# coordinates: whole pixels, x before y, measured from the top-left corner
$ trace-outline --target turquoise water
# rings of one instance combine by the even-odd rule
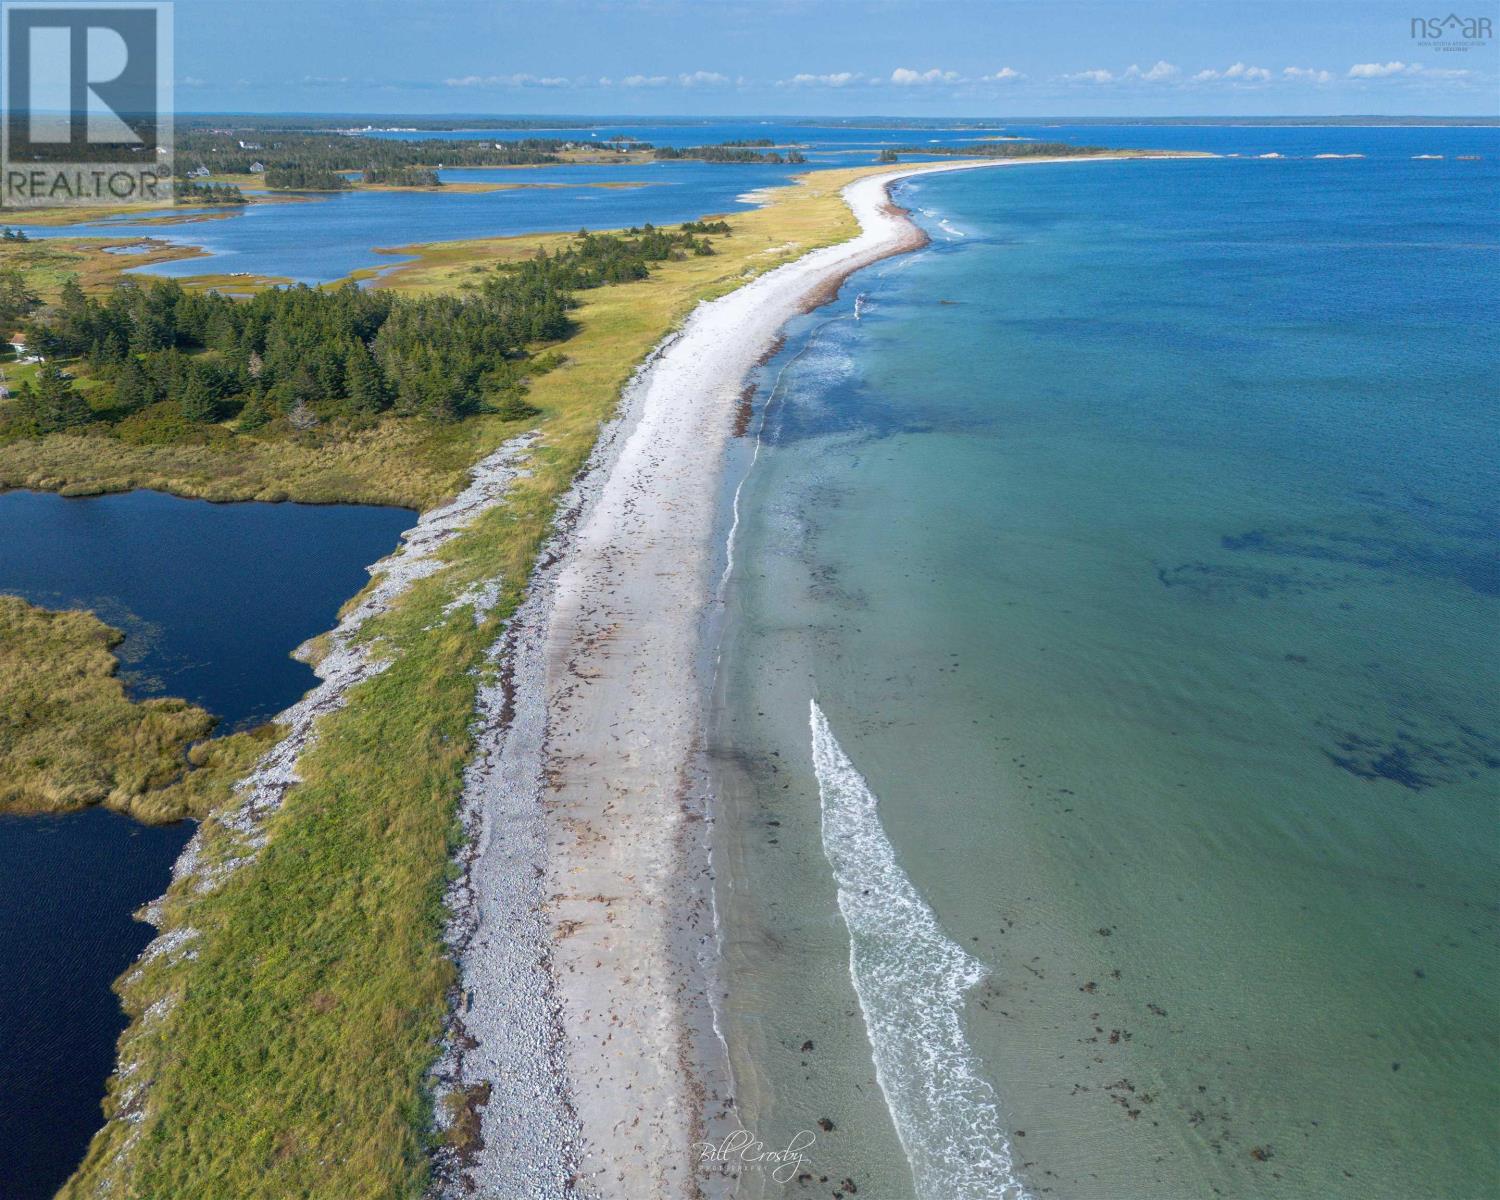
[[[1288,153],[1286,160],[1046,165],[935,177],[901,189],[935,236],[933,248],[859,273],[836,305],[802,320],[762,378],[760,449],[742,489],[712,739],[725,805],[718,846],[730,998],[726,1015],[742,1118],[771,1146],[811,1129],[813,1179],[854,1180],[860,1197],[1292,1198],[1437,1196],[1465,1200],[1500,1193],[1496,1020],[1500,765],[1499,211],[1494,130],[1213,130],[1213,149]]]

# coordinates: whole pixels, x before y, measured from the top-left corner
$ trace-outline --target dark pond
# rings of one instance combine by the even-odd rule
[[[0,589],[46,607],[87,607],[128,634],[120,650],[128,686],[134,695],[180,695],[211,710],[230,728],[260,723],[296,700],[316,681],[310,669],[287,656],[303,640],[331,627],[339,606],[367,581],[366,566],[394,549],[400,532],[415,522],[412,513],[397,508],[251,504],[214,505],[145,491],[84,500],[27,492],[0,493]],[[76,1165],[101,1122],[99,1105],[125,1019],[110,985],[153,936],[130,913],[165,890],[172,863],[191,832],[189,823],[155,829],[103,810],[60,817],[0,817],[0,1196],[7,1200],[50,1198]]]

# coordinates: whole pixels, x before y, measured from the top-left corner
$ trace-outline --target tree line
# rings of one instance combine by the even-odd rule
[[[206,184],[183,180],[175,180],[173,187],[174,200],[180,204],[203,205],[241,205],[247,203],[245,196],[239,187],[233,184]]]
[[[666,230],[647,225],[620,235],[580,233],[563,250],[496,267],[476,289],[461,295],[409,297],[347,285],[331,289],[277,287],[239,301],[214,292],[190,292],[171,280],[123,281],[102,298],[88,298],[73,278],[64,285],[58,304],[39,310],[25,290],[13,303],[27,310],[24,339],[46,359],[34,383],[22,384],[13,403],[0,409],[0,438],[35,437],[101,423],[134,440],[176,441],[210,425],[231,421],[239,432],[359,426],[387,414],[451,422],[484,411],[520,418],[533,412],[524,402],[524,381],[551,362],[531,349],[569,337],[577,291],[647,277],[654,262],[714,252],[699,230]],[[86,392],[58,364],[75,359],[88,367]],[[6,299],[7,281],[0,278],[0,304]]]
[[[363,172],[363,179],[366,184],[379,184],[412,187],[437,187],[443,185],[437,170],[431,168],[414,166],[385,166],[367,165]]]
[[[259,163],[269,170],[299,169],[305,172],[341,172],[408,167],[528,165],[554,163],[564,143],[561,139],[524,139],[515,141],[419,139],[414,141],[332,133],[291,132],[259,133],[245,139],[235,133],[211,130],[178,131],[174,153],[175,169],[183,174],[201,165],[217,173],[243,174]]]
[[[398,177],[378,181],[395,183],[405,171],[431,171],[438,166],[469,167],[554,164],[562,161],[560,154],[575,143],[555,138],[530,138],[506,141],[483,140],[393,139],[327,132],[285,131],[236,136],[247,130],[197,129],[178,132],[175,151],[176,170],[181,179],[201,165],[218,174],[247,174],[254,167],[264,167],[268,187],[337,190],[344,173],[359,171]],[[752,139],[680,148],[657,146],[645,141],[591,142],[590,148],[649,152],[658,160],[692,160],[723,163],[804,163],[806,158],[798,149],[781,152],[764,148],[775,144],[769,139]]]
[[[731,143],[685,147],[653,147],[653,156],[659,160],[693,160],[718,163],[780,163],[801,164],[808,160],[799,150],[789,150],[784,154],[780,152],[751,149],[745,143]]]
[[[267,167],[264,176],[264,182],[267,188],[274,190],[301,190],[334,191],[351,189],[353,185],[345,175],[330,169],[289,164]]]

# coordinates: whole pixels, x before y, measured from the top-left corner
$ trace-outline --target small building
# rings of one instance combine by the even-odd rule
[[[250,173],[260,174],[265,172],[266,169],[265,164],[257,160],[250,165],[249,169]]]

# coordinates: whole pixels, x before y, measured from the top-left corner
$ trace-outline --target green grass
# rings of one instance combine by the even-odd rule
[[[230,785],[245,773],[274,736],[274,729],[205,742],[215,722],[207,712],[179,699],[129,700],[117,675],[118,663],[113,651],[124,636],[85,611],[45,611],[10,595],[0,595],[0,812],[66,812],[100,803],[148,821],[169,821],[202,814],[228,798]]]
[[[393,417],[357,432],[314,431],[270,437],[233,434],[214,426],[198,442],[134,445],[110,436],[102,426],[79,433],[0,443],[0,489],[21,487],[57,491],[66,495],[90,495],[146,488],[217,501],[248,500],[389,504],[425,509],[461,490],[470,464],[525,424],[484,415],[451,425]]]
[[[392,667],[352,691],[347,707],[321,721],[318,741],[300,760],[301,783],[269,823],[269,840],[257,858],[210,894],[178,886],[164,905],[164,927],[199,930],[192,959],[153,962],[118,985],[133,1022],[121,1043],[135,1080],[151,1083],[139,1122],[110,1120],[61,1196],[71,1200],[109,1196],[140,1198],[233,1197],[237,1200],[417,1200],[426,1185],[433,1121],[425,1074],[436,1056],[454,971],[443,946],[443,898],[459,836],[456,818],[483,655],[518,604],[559,498],[585,460],[635,364],[704,296],[719,295],[772,265],[852,233],[855,224],[835,192],[849,172],[819,174],[768,209],[737,217],[717,256],[666,264],[650,280],[587,292],[564,366],[537,378],[530,394],[542,438],[508,500],[444,547],[445,571],[416,583],[395,608],[366,627]],[[474,262],[516,251],[517,239],[432,249],[384,282],[415,290],[452,286]],[[498,575],[505,581],[500,605],[479,628],[466,608],[445,615],[444,607],[471,583]],[[513,430],[479,425],[452,452],[477,459]],[[205,824],[208,859],[233,853],[222,826]],[[105,1111],[118,1117],[121,1094],[113,1080]],[[172,1005],[145,1022],[142,1013],[168,997]]]
[[[109,238],[52,238],[0,243],[0,268],[20,270],[43,301],[52,302],[56,300],[63,284],[70,277],[75,277],[86,291],[97,293],[113,287],[129,268],[201,256],[202,252],[194,248],[150,240],[149,231],[133,234],[123,230],[120,236]],[[117,253],[116,248],[149,244],[150,249],[139,253]]]

